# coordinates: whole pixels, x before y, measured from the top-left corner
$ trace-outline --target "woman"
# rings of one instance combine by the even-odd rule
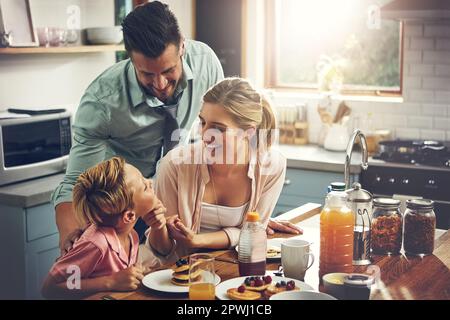
[[[204,96],[202,109],[199,116],[201,124],[202,141],[186,146],[181,146],[169,152],[161,161],[156,179],[155,188],[157,196],[167,208],[167,231],[147,229],[147,244],[156,256],[166,262],[172,261],[199,248],[222,249],[233,247],[238,243],[240,231],[247,211],[257,211],[260,215],[262,224],[266,227],[282,189],[286,171],[286,160],[276,149],[270,149],[276,126],[275,118],[270,103],[245,80],[238,78],[227,78],[212,87]]]

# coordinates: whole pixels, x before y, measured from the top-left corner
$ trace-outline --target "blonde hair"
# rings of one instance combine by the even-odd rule
[[[243,129],[247,129],[254,126],[257,130],[257,141],[259,146],[260,130],[265,130],[266,135],[267,147],[270,147],[272,138],[272,130],[276,128],[276,120],[270,102],[261,94],[255,90],[247,80],[235,77],[230,77],[221,81],[209,89],[203,97],[203,101],[223,106],[227,112],[229,112],[238,126]]]
[[[114,157],[110,159],[102,162],[87,170],[79,176],[73,190],[73,204],[77,220],[84,226],[90,223],[102,226],[114,227],[125,210],[133,208],[133,192],[127,186],[125,180],[125,162],[122,158]]]

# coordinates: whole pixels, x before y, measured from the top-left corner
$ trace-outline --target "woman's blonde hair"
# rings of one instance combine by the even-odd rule
[[[272,132],[276,127],[276,120],[270,102],[260,93],[255,90],[247,80],[235,77],[230,77],[221,81],[208,90],[204,96],[202,101],[223,106],[227,112],[229,112],[238,126],[243,129],[247,129],[254,126],[257,130],[257,141],[259,147],[260,130],[264,130],[267,146],[270,147],[272,140]]]
[[[81,225],[85,226],[90,223],[102,226],[114,227],[125,210],[133,208],[133,192],[127,186],[125,180],[125,162],[122,158],[115,157],[102,162],[87,170],[79,176],[73,190],[73,204],[77,219]]]

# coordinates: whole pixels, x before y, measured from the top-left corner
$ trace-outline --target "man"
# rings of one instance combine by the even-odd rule
[[[186,40],[182,37],[176,18],[166,5],[158,1],[152,1],[136,8],[123,21],[124,44],[130,59],[118,63],[109,68],[93,81],[83,96],[76,114],[73,126],[73,144],[65,177],[52,196],[56,211],[56,221],[60,235],[60,246],[63,250],[65,244],[71,245],[71,241],[79,234],[79,227],[76,221],[72,207],[72,189],[78,176],[87,169],[106,159],[116,155],[123,157],[127,162],[138,168],[145,177],[152,177],[155,173],[158,159],[176,145],[171,138],[172,132],[178,128],[189,130],[192,126],[200,111],[202,96],[209,88],[224,77],[222,68],[216,55],[208,46],[198,41]],[[291,224],[270,222],[268,230],[287,228],[287,231],[295,232]]]

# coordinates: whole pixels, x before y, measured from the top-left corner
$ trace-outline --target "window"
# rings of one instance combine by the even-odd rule
[[[349,94],[401,94],[402,28],[400,21],[380,19],[380,8],[391,0],[269,0],[267,9],[266,40],[267,49],[266,86],[274,88],[293,88],[309,90],[335,90]]]

